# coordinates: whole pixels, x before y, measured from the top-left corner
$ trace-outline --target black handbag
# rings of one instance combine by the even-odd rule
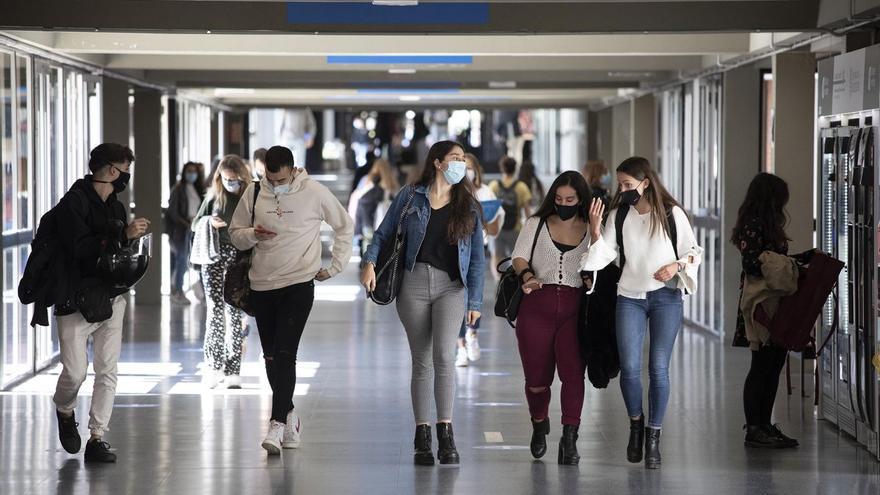
[[[512,258],[508,257],[500,261],[495,269],[501,274],[496,291],[496,298],[494,312],[496,316],[505,318],[510,326],[515,328],[515,322],[523,295],[522,288],[522,284],[512,262]],[[540,218],[534,237],[529,258],[529,267],[531,270],[531,260],[534,255],[536,244],[545,220]]]
[[[254,310],[250,302],[250,296],[251,290],[250,286],[249,273],[252,261],[253,248],[248,250],[238,252],[235,259],[228,268],[224,280],[223,295],[225,303],[238,309],[251,316],[255,315]],[[254,225],[257,199],[260,193],[261,187],[259,182],[255,182],[255,188],[253,198],[251,224]]]
[[[387,305],[394,301],[399,293],[405,269],[405,252],[406,234],[403,226],[405,218],[415,194],[415,190],[411,186],[409,195],[399,219],[394,237],[386,240],[380,248],[377,263],[375,290],[368,292],[368,297],[378,305]]]

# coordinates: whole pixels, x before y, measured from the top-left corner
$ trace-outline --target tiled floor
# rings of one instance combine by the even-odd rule
[[[304,421],[303,448],[270,459],[260,447],[270,407],[256,336],[249,338],[243,391],[200,393],[202,309],[198,307],[135,307],[127,324],[118,395],[108,439],[120,455],[118,465],[84,466],[81,456],[67,455],[58,444],[51,394],[57,370],[52,370],[0,396],[0,494],[138,494],[343,493],[400,494],[654,493],[681,494],[880,494],[880,462],[826,422],[816,420],[811,397],[779,396],[776,418],[803,445],[797,450],[766,452],[744,450],[742,443],[741,385],[748,365],[747,351],[733,349],[698,331],[685,331],[679,339],[671,367],[673,390],[663,436],[663,468],[655,473],[625,462],[627,422],[616,380],[607,391],[588,388],[579,445],[582,459],[579,467],[559,467],[555,462],[556,441],[560,432],[558,402],[554,400],[550,451],[543,461],[533,462],[527,449],[531,429],[522,391],[523,380],[512,331],[495,318],[487,318],[481,337],[484,359],[459,372],[454,429],[463,464],[459,467],[413,467],[411,460],[413,430],[409,394],[409,353],[394,307],[378,307],[358,297],[353,267],[330,285],[322,287],[301,347],[296,405]],[[83,398],[77,412],[84,435],[89,399]]]

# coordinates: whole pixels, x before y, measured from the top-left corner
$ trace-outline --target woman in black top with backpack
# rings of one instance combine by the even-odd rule
[[[787,222],[785,207],[789,199],[789,191],[786,182],[774,174],[760,173],[752,180],[742,204],[730,240],[742,254],[741,294],[746,276],[763,277],[761,255],[765,252],[787,255],[789,239],[784,228]],[[779,377],[787,358],[787,350],[746,329],[742,310],[738,308],[736,330],[733,345],[739,347],[750,347],[752,351],[751,365],[744,384],[743,401],[746,420],[745,446],[755,448],[789,448],[798,446],[798,442],[782,433],[778,425],[771,424],[771,417],[779,383]]]

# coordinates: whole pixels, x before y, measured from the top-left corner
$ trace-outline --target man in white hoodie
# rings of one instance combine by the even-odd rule
[[[346,210],[326,187],[311,179],[304,169],[296,168],[291,150],[281,146],[274,146],[267,151],[265,160],[266,172],[258,187],[252,185],[243,193],[229,227],[232,242],[239,251],[253,248],[252,262],[249,274],[251,289],[250,301],[254,308],[269,382],[273,391],[272,412],[268,433],[262,445],[270,454],[279,455],[282,448],[297,448],[300,442],[301,422],[295,411],[292,400],[296,379],[296,358],[300,340],[314,300],[314,280],[324,281],[341,272],[350,259],[352,252],[353,223]],[[322,250],[320,232],[322,222],[326,222],[335,230],[330,267],[322,268]]]

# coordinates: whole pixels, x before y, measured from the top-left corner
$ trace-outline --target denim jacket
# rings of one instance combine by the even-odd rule
[[[403,187],[393,201],[379,227],[374,233],[372,242],[366,251],[364,262],[376,264],[380,249],[383,243],[393,238],[403,209],[409,199],[413,187],[415,192],[404,220],[404,231],[406,236],[405,253],[405,269],[413,271],[425,235],[431,212],[426,186],[421,185]],[[461,280],[466,281],[467,295],[467,310],[472,311],[481,311],[484,281],[484,256],[482,227],[478,211],[473,211],[476,218],[474,231],[470,236],[458,241],[459,267]]]

